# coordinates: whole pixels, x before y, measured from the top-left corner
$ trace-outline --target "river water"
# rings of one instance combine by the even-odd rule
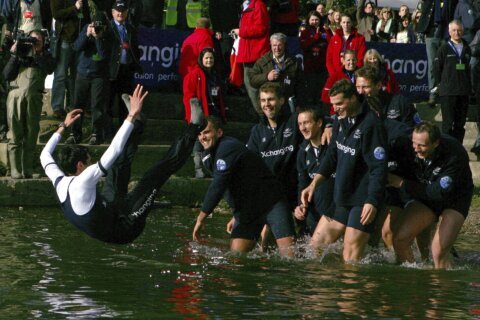
[[[335,244],[321,258],[315,258],[307,252],[292,260],[283,259],[274,253],[268,255],[255,251],[243,257],[228,253],[228,235],[223,231],[230,216],[221,214],[209,219],[203,234],[206,240],[200,244],[191,242],[191,232],[197,212],[190,209],[156,209],[150,215],[145,232],[133,244],[125,246],[108,245],[89,238],[69,225],[57,208],[1,208],[0,216],[0,319],[97,319],[102,318],[125,319],[359,319],[480,319],[480,239],[463,236],[455,244],[460,256],[452,271],[434,271],[429,264],[395,265],[393,255],[384,250],[370,251],[365,259],[357,265],[344,265],[339,255],[341,244]],[[305,251],[305,247],[299,244],[297,249]]]

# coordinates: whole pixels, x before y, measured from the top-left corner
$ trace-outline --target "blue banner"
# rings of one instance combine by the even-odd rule
[[[428,79],[428,65],[425,44],[395,44],[383,43],[367,42],[367,47],[375,49],[380,53],[394,73],[400,86],[401,93],[411,101],[419,101],[428,99],[429,94]]]
[[[160,88],[169,86],[179,82],[178,68],[181,46],[184,40],[191,32],[172,29],[164,30],[160,29],[140,28],[138,33],[139,47],[141,54],[140,60],[144,73],[135,73],[135,82],[151,88]],[[421,44],[394,44],[369,42],[366,47],[377,49],[388,64],[391,70],[395,73],[403,95],[412,101],[424,100],[428,98],[428,68],[425,45]],[[288,37],[288,52],[296,56],[303,61],[303,54],[298,37]]]

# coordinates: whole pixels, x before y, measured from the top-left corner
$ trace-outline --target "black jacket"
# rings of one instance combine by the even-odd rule
[[[423,202],[428,206],[432,206],[435,208],[442,208],[457,201],[459,199],[472,197],[473,187],[472,173],[470,169],[468,155],[464,147],[455,139],[447,135],[442,135],[440,141],[439,145],[430,159],[424,160],[417,158],[410,143],[404,145],[403,157],[405,160],[400,168],[401,172],[400,175],[405,178],[404,183],[402,188],[414,198]]]
[[[471,50],[468,44],[463,39],[463,50],[459,59],[454,51],[448,42],[441,45],[437,52],[437,55],[434,61],[434,73],[435,85],[438,85],[438,92],[440,96],[468,96],[471,92],[470,68]],[[464,66],[465,70],[457,70],[457,65],[461,62]]]
[[[107,28],[102,37],[97,38],[85,36],[88,25],[85,25],[74,43],[73,47],[75,51],[79,52],[79,56],[77,64],[77,71],[79,75],[86,77],[108,78],[109,74],[109,63],[111,44],[110,34]]]
[[[383,109],[383,114],[385,118],[405,123],[408,126],[413,127],[415,123],[414,117],[419,117],[415,108],[413,104],[407,101],[407,100],[403,95],[399,94],[390,94],[384,91],[380,91],[379,96]]]
[[[109,76],[110,80],[117,80],[118,73],[120,68],[120,62],[122,47],[122,42],[119,33],[118,29],[113,19],[110,23],[110,31],[111,47],[109,65]],[[140,53],[138,47],[137,35],[137,31],[135,27],[129,23],[126,23],[125,26],[126,26],[128,42],[127,57],[127,63],[132,73],[132,77],[134,72],[141,72],[142,70],[139,60]]]
[[[281,190],[281,186],[262,160],[258,154],[247,149],[244,144],[237,139],[225,136],[219,139],[215,146],[204,152],[202,161],[207,169],[213,173],[213,180],[208,189],[203,202],[202,211],[206,213],[211,213],[226,192],[228,191],[236,219],[243,223],[247,223],[258,218],[266,213],[275,203],[284,198]]]
[[[303,137],[299,131],[297,121],[297,114],[295,113],[290,115],[285,105],[277,119],[277,127],[274,129],[269,126],[268,121],[265,116],[261,116],[261,122],[253,127],[247,145],[249,149],[260,155],[262,159],[273,174],[277,177],[284,187],[287,197],[291,201],[296,201],[296,196],[297,176],[295,162],[299,145],[303,141]]]
[[[355,124],[350,125],[347,119],[341,119],[333,123],[333,135],[326,156],[322,162],[318,171],[323,177],[329,177],[336,171],[336,179],[334,195],[335,204],[342,207],[359,206],[369,203],[378,208],[383,200],[387,171],[387,136],[382,122],[373,111],[371,111],[367,103],[364,103],[360,114],[355,117]]]
[[[43,55],[37,55],[33,57],[19,57],[15,55],[12,55],[3,70],[3,75],[7,81],[12,81],[16,79],[21,68],[38,68],[44,73],[44,77],[53,72],[55,68],[55,61],[49,53],[45,51]]]
[[[448,23],[453,20],[456,6],[457,6],[458,0],[444,0],[444,6],[442,10],[442,20],[441,24],[437,25],[434,20],[434,6],[435,0],[423,0],[419,5],[419,9],[421,13],[421,17],[415,27],[415,32],[427,34],[429,37],[434,35],[433,32],[437,29],[435,36],[442,38],[444,35],[448,34]]]
[[[300,205],[300,197],[301,193],[311,182],[320,165],[328,150],[328,146],[324,145],[317,149],[308,141],[304,141],[300,146],[297,157],[298,187],[298,202]],[[333,197],[335,178],[335,174],[331,174],[333,175],[326,181],[321,184],[316,188],[313,200],[313,204],[308,207],[308,214],[312,214],[317,221],[324,214],[329,215],[333,213],[335,205],[334,204]]]

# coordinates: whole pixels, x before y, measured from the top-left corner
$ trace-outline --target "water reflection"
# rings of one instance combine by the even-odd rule
[[[119,319],[211,319],[291,318],[296,319],[356,319],[360,318],[393,319],[475,319],[480,317],[480,286],[478,278],[480,267],[478,250],[480,239],[469,238],[458,243],[461,260],[457,262],[458,267],[450,271],[433,271],[430,265],[395,265],[392,254],[384,250],[373,250],[357,265],[344,265],[341,258],[341,242],[331,245],[321,257],[315,257],[301,242],[296,246],[300,256],[292,260],[281,258],[276,253],[266,254],[256,251],[243,256],[230,253],[228,249],[229,237],[223,230],[228,216],[217,217],[209,222],[208,239],[203,245],[191,242],[191,229],[196,213],[189,210],[170,211],[158,210],[151,216],[145,233],[131,246],[110,246],[88,238],[68,225],[58,211],[33,212],[26,210],[20,215],[15,210],[0,214],[0,306],[2,318],[13,319],[43,318],[82,319],[112,318]]]

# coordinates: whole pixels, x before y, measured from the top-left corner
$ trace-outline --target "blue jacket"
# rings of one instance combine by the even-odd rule
[[[103,37],[99,38],[87,37],[86,33],[88,25],[85,25],[73,45],[75,51],[79,52],[79,56],[77,66],[77,72],[80,76],[95,78],[104,78],[108,79],[109,75],[109,62],[111,47],[110,33],[108,31],[104,31]]]
[[[206,168],[213,173],[213,180],[208,189],[203,202],[202,211],[206,213],[211,213],[224,195],[227,190],[229,194],[235,217],[243,223],[248,223],[253,220],[257,219],[267,212],[275,203],[284,198],[280,184],[272,174],[258,154],[247,149],[244,144],[237,139],[225,136],[220,139],[215,146],[204,152],[204,156],[202,160]]]
[[[378,208],[383,201],[387,172],[387,135],[381,119],[369,108],[368,104],[363,103],[361,112],[355,118],[355,124],[350,125],[347,119],[341,119],[333,123],[333,135],[326,156],[322,162],[318,171],[323,177],[329,177],[336,171],[334,196],[335,204],[342,207],[359,206],[369,203]]]

